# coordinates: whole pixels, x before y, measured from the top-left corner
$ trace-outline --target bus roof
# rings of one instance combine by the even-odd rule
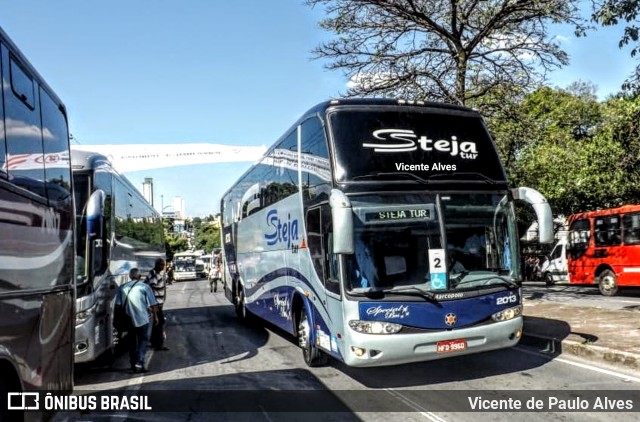
[[[73,170],[90,170],[95,168],[99,166],[109,166],[114,170],[110,161],[106,156],[100,153],[96,152],[81,150],[74,149],[72,145],[71,152],[71,162]]]
[[[625,205],[618,207],[599,210],[589,211],[573,214],[569,216],[568,220],[569,224],[577,219],[586,218],[592,218],[600,216],[612,215],[619,214],[623,214],[635,212],[640,212],[640,205],[630,204],[632,205]]]
[[[297,126],[311,115],[318,114],[324,114],[329,110],[333,108],[346,108],[354,106],[389,107],[394,107],[412,109],[434,109],[444,111],[473,114],[481,119],[481,114],[477,111],[468,107],[449,103],[428,101],[412,101],[400,99],[378,98],[340,98],[338,99],[327,100],[317,104],[302,114],[300,118],[294,123],[274,142],[270,145],[263,155],[263,157],[271,153],[278,143],[286,136],[290,133],[291,129]],[[236,184],[252,171],[255,164],[246,170],[228,190],[223,193],[222,198],[226,197]]]
[[[453,110],[478,113],[476,111],[467,107],[459,105],[441,102],[425,101],[411,101],[400,99],[376,98],[342,98],[324,101],[311,108],[305,115],[312,114],[317,112],[324,111],[332,107],[365,105],[370,106],[387,106],[410,107],[435,108],[445,110]]]
[[[24,66],[25,66],[31,75],[38,80],[39,85],[45,89],[57,105],[67,120],[67,113],[65,105],[36,69],[33,66],[2,28],[0,26],[0,41],[7,46],[13,55],[18,58],[19,62]]]
[[[115,175],[115,177],[127,186],[132,195],[134,195],[143,200],[154,210],[154,213],[158,218],[160,215],[147,200],[142,194],[139,189],[135,187],[127,177],[117,171],[113,166],[110,160],[103,154],[96,152],[74,149],[72,145],[71,150],[71,166],[73,172],[94,170],[99,167],[106,169],[111,173]]]

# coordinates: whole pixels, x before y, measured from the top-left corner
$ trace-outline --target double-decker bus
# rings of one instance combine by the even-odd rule
[[[22,416],[7,413],[7,392],[42,391],[57,391],[70,392],[73,388],[73,348],[75,304],[74,287],[74,212],[67,115],[65,106],[1,28],[0,31],[0,82],[2,89],[0,95],[0,400],[0,420],[13,420]]]
[[[613,296],[617,294],[621,286],[640,286],[640,205],[627,205],[621,207],[587,212],[571,215],[568,220],[569,227],[567,247],[567,263],[569,275],[569,282],[575,284],[598,284],[601,294],[607,296]]]
[[[73,149],[71,153],[76,207],[76,242],[77,268],[76,277],[77,295],[76,308],[75,363],[92,361],[107,352],[107,357],[112,352],[123,333],[118,333],[112,325],[115,294],[119,286],[128,281],[129,270],[135,267],[147,272],[153,267],[156,258],[165,258],[164,233],[161,216],[129,181],[126,177],[116,171],[107,157],[98,153]]]
[[[480,115],[467,108],[445,104],[366,99],[342,99],[322,103],[306,112],[224,195],[221,202],[225,294],[242,320],[252,315],[263,319],[296,336],[308,366],[322,365],[328,356],[359,367],[400,364],[511,347],[519,341],[523,328],[519,241],[513,203],[516,198],[531,203],[539,219],[540,242],[551,243],[553,235],[551,210],[546,200],[536,191],[526,188],[510,189],[498,153]]]

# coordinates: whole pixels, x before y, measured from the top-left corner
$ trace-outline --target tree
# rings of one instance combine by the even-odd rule
[[[209,253],[215,248],[219,248],[221,244],[220,239],[220,230],[212,224],[203,224],[195,230],[195,248],[204,250]]]
[[[574,25],[579,36],[585,32],[584,22],[577,10],[578,0],[381,0],[307,0],[308,6],[325,6],[327,17],[319,22],[322,29],[334,32],[337,38],[320,45],[313,51],[316,57],[330,60],[326,67],[332,70],[341,69],[351,80],[347,95],[352,96],[362,95],[392,96],[415,100],[437,100],[460,104],[464,104],[495,92],[506,86],[532,88],[545,80],[547,72],[567,64],[569,59],[557,42],[548,36],[548,24],[553,23],[566,23]]]
[[[603,103],[598,102],[594,94],[595,89],[591,84],[577,83],[565,89],[542,88],[528,95],[512,112],[519,120],[510,122],[489,120],[497,145],[513,145],[512,138],[522,136],[513,152],[509,176],[514,184],[532,187],[540,191],[549,201],[555,214],[569,214],[577,212],[616,206],[631,202],[637,202],[640,197],[640,106],[640,99],[628,97],[612,98]]]
[[[635,43],[630,52],[631,57],[635,57],[640,51],[640,28],[633,22],[637,20],[640,9],[640,2],[637,0],[592,0],[593,9],[592,20],[604,26],[613,26],[617,25],[622,21],[627,23],[617,47],[623,48],[633,43]],[[638,64],[635,70],[627,79],[623,84],[622,88],[627,91],[636,93],[640,92],[640,64]]]
[[[165,238],[165,245],[167,260],[172,261],[174,254],[180,252],[188,250],[189,246],[188,240],[184,237],[179,235],[173,234],[168,234]]]

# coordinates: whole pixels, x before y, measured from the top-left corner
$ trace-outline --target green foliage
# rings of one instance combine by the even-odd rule
[[[488,120],[501,155],[507,164],[508,175],[513,185],[528,186],[538,190],[548,199],[555,214],[570,214],[576,212],[609,207],[640,201],[640,142],[640,100],[636,97],[616,97],[600,103],[596,99],[593,86],[583,83],[576,83],[565,89],[542,88],[524,97],[522,101],[514,103],[508,112]]]
[[[209,254],[214,248],[218,248],[221,246],[220,237],[220,230],[212,224],[201,224],[195,231],[195,248],[204,250]]]
[[[592,21],[597,23],[605,27],[610,26],[617,26],[623,21],[626,23],[618,43],[618,48],[625,48],[631,44],[630,56],[635,58],[640,51],[640,27],[637,26],[637,19],[640,12],[640,2],[637,0],[593,0]],[[628,91],[636,94],[640,92],[640,65],[637,65],[634,71],[623,84],[622,88]]]
[[[189,246],[188,242],[186,238],[177,234],[170,233],[165,236],[165,245],[167,257],[167,260],[172,261],[174,254],[180,252],[188,250]]]

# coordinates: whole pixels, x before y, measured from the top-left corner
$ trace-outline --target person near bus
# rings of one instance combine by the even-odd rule
[[[140,373],[147,372],[144,360],[152,328],[152,317],[154,326],[158,324],[157,306],[157,301],[149,285],[141,282],[141,274],[137,268],[132,268],[129,273],[130,281],[122,285],[119,289],[116,298],[116,305],[120,305],[125,304],[125,309],[127,314],[131,320],[131,330],[128,335],[129,345],[129,353],[131,368],[134,373]]]
[[[166,279],[166,284],[169,285],[173,284],[174,280],[174,269],[172,264],[170,263],[167,264]]]
[[[218,283],[221,279],[222,267],[222,257],[221,252],[219,249],[214,255],[211,261],[211,266],[209,274],[210,282],[210,292],[217,292]]]
[[[157,258],[153,270],[152,268],[146,277],[145,283],[149,285],[154,295],[157,302],[157,307],[158,323],[154,325],[151,334],[151,346],[157,351],[166,351],[170,349],[164,345],[165,335],[164,329],[165,323],[165,319],[163,311],[166,295],[166,281],[163,272],[165,268],[165,260],[161,258]]]

